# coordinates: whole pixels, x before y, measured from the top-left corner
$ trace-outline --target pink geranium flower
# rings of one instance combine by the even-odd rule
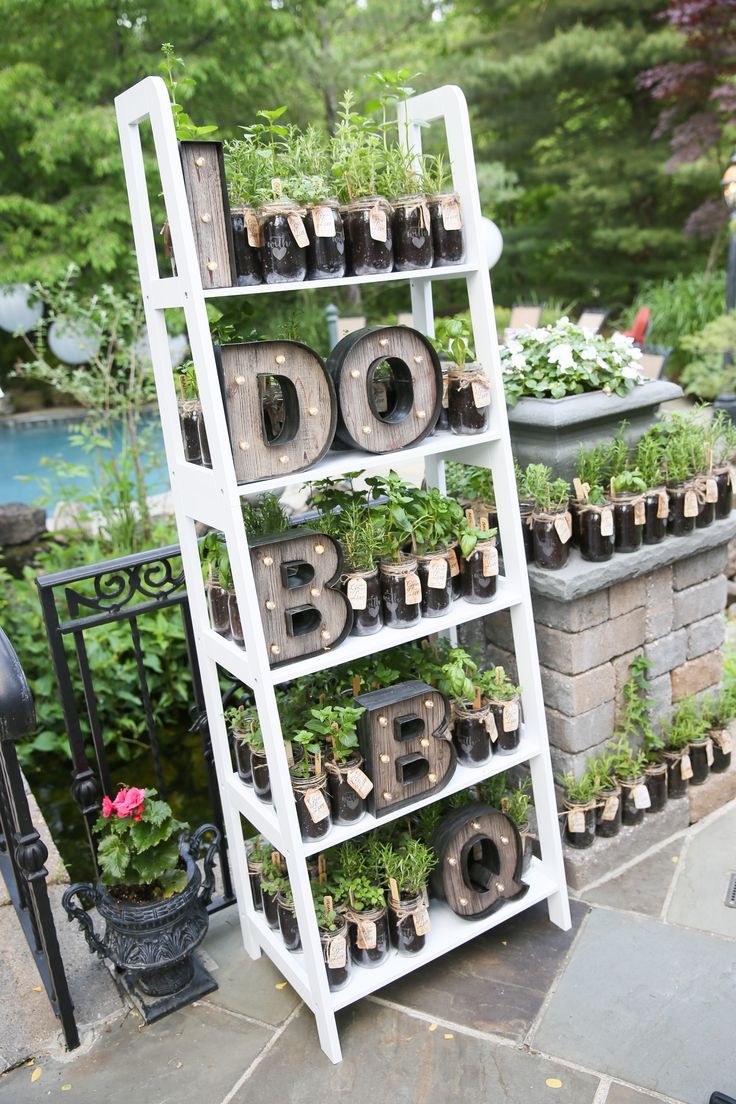
[[[134,787],[120,789],[112,805],[120,818],[124,818],[132,816],[135,821],[140,821],[142,816],[142,810],[145,797],[145,790]]]
[[[109,818],[115,809],[114,803],[108,796],[104,796],[102,800],[102,816],[105,818]]]

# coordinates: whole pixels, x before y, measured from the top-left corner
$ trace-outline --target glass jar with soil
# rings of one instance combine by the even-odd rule
[[[244,637],[237,596],[234,590],[228,592],[228,603],[230,630],[230,634],[234,642],[242,646],[244,642]]]
[[[512,698],[497,700],[491,697],[486,699],[493,717],[497,734],[497,739],[495,745],[495,751],[500,754],[513,752],[518,748],[520,741],[520,697],[516,695]]]
[[[435,427],[435,431],[449,431],[449,413],[448,409],[449,397],[449,365],[446,358],[441,358],[442,389],[442,399],[439,417]]]
[[[650,806],[650,798],[643,774],[634,779],[626,779],[618,778],[617,781],[621,788],[622,822],[623,826],[634,826],[643,822],[645,810]]]
[[[351,908],[347,910],[349,946],[352,960],[356,965],[367,968],[374,968],[381,965],[389,955],[391,948],[387,908],[385,906],[359,911]]]
[[[706,782],[710,773],[711,765],[714,759],[713,744],[709,736],[692,740],[689,749],[690,762],[692,774],[689,780],[689,786],[699,786]]]
[[[380,579],[383,621],[385,625],[396,628],[412,627],[421,620],[421,609],[422,589],[417,570],[417,561],[415,557],[404,556],[399,564],[390,559],[381,559],[380,564]]]
[[[391,207],[384,198],[375,196],[360,199],[350,202],[345,210],[345,230],[352,273],[358,277],[392,271],[394,262],[392,242]]]
[[[643,494],[629,493],[620,493],[612,496],[615,542],[615,551],[621,553],[630,553],[638,550],[642,546],[644,525],[646,520],[646,511],[644,498]]]
[[[333,822],[338,825],[346,825],[355,823],[361,819],[365,812],[367,795],[373,787],[362,769],[364,761],[362,757],[356,753],[343,763],[327,761],[325,767],[327,774],[327,786],[331,804]]]
[[[450,430],[457,435],[472,435],[482,433],[488,428],[490,413],[490,388],[488,379],[482,371],[479,365],[467,364],[463,367],[451,366],[448,375],[448,415]]]
[[[644,780],[650,796],[650,804],[646,812],[652,814],[662,811],[667,801],[667,779],[668,771],[666,762],[659,761],[646,766],[644,772]]]
[[[462,594],[462,559],[458,540],[453,540],[448,545],[448,556],[450,572],[452,593],[453,600],[460,598]]]
[[[594,843],[596,832],[596,802],[592,800],[584,803],[572,802],[566,799],[563,802],[566,813],[564,817],[564,834],[565,842],[570,846],[577,849],[584,849],[590,847]]]
[[[263,907],[261,889],[261,874],[263,865],[262,861],[254,860],[252,854],[255,848],[254,840],[251,840],[246,843],[247,865],[250,889],[254,907],[256,911],[263,911]]]
[[[654,545],[660,543],[667,536],[667,520],[669,512],[669,499],[665,488],[659,487],[648,491],[645,497],[645,521],[643,533],[643,544],[648,545]]]
[[[201,465],[203,463],[200,436],[200,423],[203,424],[201,403],[199,399],[188,399],[179,402],[178,406],[181,431],[184,450],[184,457],[187,462]]]
[[[714,469],[713,474],[716,481],[718,495],[718,499],[716,505],[716,518],[720,520],[728,518],[733,507],[733,486],[730,469],[728,467]]]
[[[495,536],[485,540],[479,541],[473,551],[463,558],[461,575],[462,597],[472,604],[481,604],[492,600],[496,594],[499,567]]]
[[[261,800],[265,802],[271,802],[271,790],[269,769],[265,749],[255,749],[251,747],[250,756],[252,778],[252,782],[256,796]]]
[[[438,195],[430,195],[426,197],[429,211],[434,260],[434,267],[461,265],[465,258],[465,248],[460,201],[456,192]]]
[[[687,796],[691,768],[687,747],[681,749],[664,751],[663,758],[667,765],[667,792],[670,799],[682,798]]]
[[[211,625],[213,630],[220,635],[228,637],[230,633],[229,591],[220,585],[216,577],[211,576],[207,586],[207,598]]]
[[[341,588],[346,595],[353,612],[353,621],[350,635],[361,636],[368,636],[380,631],[383,624],[381,590],[378,569],[375,567],[369,570],[359,571],[352,568],[347,568],[341,579]]]
[[[286,201],[278,201],[263,205],[259,211],[261,226],[261,262],[264,280],[269,284],[300,282],[305,279],[307,268],[307,254],[308,238],[303,220],[306,211],[297,204]]]
[[[417,572],[421,585],[421,601],[420,606],[421,616],[431,618],[441,616],[449,610],[453,601],[453,587],[448,549],[442,549],[431,553],[417,555]]]
[[[308,207],[304,221],[309,241],[307,249],[307,279],[312,280],[339,278],[346,274],[345,232],[339,206],[337,200],[326,200]]]
[[[528,502],[520,501],[519,506],[523,537],[526,562],[531,564],[534,560],[534,546],[533,523],[533,517],[534,503]],[[502,554],[500,542],[500,536],[497,535],[497,541],[499,549],[499,553]]]
[[[522,876],[527,873],[530,867],[533,855],[533,838],[529,823],[525,822],[524,824],[517,825],[522,845],[522,863],[521,872]]]
[[[400,955],[411,955],[420,952],[426,944],[426,937],[430,930],[430,919],[426,891],[415,896],[401,898],[398,902],[389,895],[388,908],[388,918],[391,943]]]
[[[566,510],[551,514],[535,509],[532,514],[532,525],[534,562],[537,566],[551,570],[559,570],[566,566],[569,557],[570,527]]]
[[[718,498],[718,488],[715,478],[709,475],[700,475],[694,481],[698,502],[698,514],[696,520],[696,528],[700,529],[709,527],[715,521]]]
[[[272,893],[261,880],[261,898],[264,917],[269,927],[274,930],[279,927],[278,906],[278,893]]]
[[[237,774],[241,781],[248,785],[253,785],[253,777],[251,759],[251,750],[247,735],[240,733],[233,733],[233,742],[235,754]]]
[[[308,778],[295,776],[292,771],[292,787],[294,794],[298,821],[303,840],[307,841],[322,838],[329,832],[332,824],[330,799],[327,789],[327,774],[323,771]]]
[[[262,274],[259,250],[261,246],[261,235],[257,212],[252,208],[243,207],[239,208],[231,208],[231,218],[234,248],[234,259],[238,286],[252,286],[262,283]]]
[[[424,195],[399,196],[393,203],[392,226],[395,271],[407,271],[433,267],[433,249],[429,210]]]
[[[613,554],[615,546],[614,524],[612,508],[608,505],[600,506],[588,503],[573,503],[577,508],[579,535],[579,546],[581,557],[588,562],[604,562],[610,559]]]
[[[352,963],[348,950],[348,924],[345,916],[337,914],[333,922],[334,930],[320,929],[320,938],[328,981],[330,991],[338,991],[344,988],[349,982]]]
[[[596,828],[596,834],[602,838],[612,838],[619,833],[622,822],[621,788],[616,784],[598,791],[595,798]]]
[[[711,738],[713,747],[713,762],[710,769],[712,773],[723,773],[729,769],[731,763],[732,747],[732,738],[728,728],[710,730],[709,734]]]
[[[301,940],[293,901],[291,895],[287,896],[280,892],[276,897],[278,917],[278,924],[286,949],[292,952],[299,952],[302,948]]]
[[[697,495],[691,481],[690,481],[668,487],[669,509],[667,524],[668,534],[675,536],[682,536],[694,531],[698,512],[698,504]]]
[[[490,706],[484,703],[477,707],[469,702],[455,702],[453,710],[453,741],[459,762],[469,766],[478,766],[488,762],[493,752],[492,734],[493,730]]]

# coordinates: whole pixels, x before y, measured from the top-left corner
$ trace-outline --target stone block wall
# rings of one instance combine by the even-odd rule
[[[725,626],[727,544],[736,532],[736,520],[729,519],[681,538],[668,538],[661,544],[627,555],[616,555],[606,564],[585,564],[574,551],[567,567],[558,573],[531,567],[529,571],[547,721],[555,771],[582,773],[587,758],[610,740],[623,703],[623,687],[629,678],[632,659],[643,654],[650,662],[655,719],[667,716],[682,697],[714,691],[721,683]],[[463,628],[462,639],[481,648],[488,663],[502,664],[516,677],[510,614],[500,613]]]

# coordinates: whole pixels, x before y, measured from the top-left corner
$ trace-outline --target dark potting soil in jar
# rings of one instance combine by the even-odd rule
[[[524,549],[527,563],[533,562],[534,558],[534,543],[533,528],[530,522],[533,512],[533,504],[526,502],[520,502],[519,506],[524,544]],[[500,542],[500,536],[496,536],[499,549],[499,553],[502,554]]]
[[[622,822],[624,826],[632,826],[640,824],[644,818],[644,806],[638,807],[636,799],[636,792],[640,786],[646,791],[643,777],[632,781],[618,779],[621,787],[622,813]]]
[[[257,214],[252,208],[231,208],[231,217],[233,236],[235,266],[238,286],[252,286],[262,283],[262,274],[259,250],[261,238]]]
[[[514,751],[519,746],[520,738],[520,705],[518,697],[504,701],[489,700],[489,707],[495,723],[497,735],[495,750],[499,753],[508,753]]]
[[[371,635],[379,631],[383,624],[381,596],[381,587],[377,567],[369,571],[356,571],[348,568],[342,579],[341,588],[346,595],[353,611],[353,621],[350,635],[361,636]]]
[[[263,907],[261,889],[261,873],[262,863],[257,863],[253,864],[248,860],[248,872],[250,888],[254,906],[257,911],[263,911]]]
[[[446,357],[441,363],[442,383],[443,387],[442,396],[442,402],[439,417],[435,427],[435,431],[449,431],[449,415],[448,411],[449,391],[448,364]]]
[[[729,769],[731,762],[732,748],[731,736],[728,729],[714,730],[709,733],[713,743],[713,762],[710,769],[712,773],[723,773]]]
[[[356,276],[361,276],[393,271],[394,260],[392,244],[391,207],[383,197],[368,197],[348,204],[345,215],[345,231],[348,242],[351,270]]]
[[[619,785],[599,791],[596,795],[596,835],[602,838],[612,838],[619,833],[622,822],[622,812],[621,791]]]
[[[448,546],[448,557],[450,569],[452,596],[454,600],[458,599],[462,594],[462,560],[458,541],[452,541]]]
[[[426,944],[425,921],[428,928],[429,917],[426,903],[421,896],[407,898],[397,902],[389,898],[388,912],[389,930],[392,945],[396,948],[399,954],[408,955],[420,952]],[[416,927],[420,929],[419,934]]]
[[[453,739],[459,762],[472,766],[483,764],[489,760],[493,752],[493,747],[489,730],[489,707],[485,704],[477,710],[456,705],[454,714]]]
[[[301,950],[301,940],[296,916],[293,904],[286,902],[282,895],[278,893],[277,898],[278,925],[285,945],[288,951],[296,952]]]
[[[216,582],[210,581],[207,586],[207,595],[211,624],[214,631],[222,636],[230,636],[229,592]]]
[[[697,496],[691,484],[684,484],[673,487],[668,487],[669,511],[667,522],[668,533],[674,536],[682,536],[695,530],[698,509]]]
[[[426,197],[429,210],[434,259],[433,263],[435,267],[462,264],[465,258],[465,248],[460,201],[457,194],[451,193],[445,195],[434,195]]]
[[[690,787],[704,784],[707,780],[710,772],[710,759],[713,758],[712,745],[710,738],[706,738],[691,742],[689,755],[693,774],[689,780]]]
[[[252,780],[255,794],[261,801],[268,802],[271,800],[271,791],[269,770],[265,750],[255,750],[251,749],[251,764]]]
[[[396,271],[406,271],[432,267],[434,254],[433,250],[429,211],[424,195],[401,196],[393,204],[392,223],[394,263]]]
[[[325,764],[327,775],[327,786],[331,804],[333,824],[345,825],[354,823],[362,817],[365,811],[365,800],[350,783],[348,776],[351,770],[361,770],[364,761],[360,756],[356,756],[343,766],[330,762]]]
[[[669,510],[669,505],[667,493],[662,487],[649,491],[645,497],[645,521],[643,533],[643,544],[652,545],[660,543],[667,536],[667,517]]]
[[[700,529],[709,527],[715,521],[716,515],[716,503],[715,498],[717,494],[717,486],[715,486],[715,480],[712,480],[713,497],[714,501],[709,501],[704,497],[702,493],[698,495],[698,514],[696,520],[696,528]]]
[[[440,616],[449,610],[453,601],[453,586],[447,549],[417,557],[417,572],[421,585],[421,599],[420,608],[422,616],[430,618]]]
[[[307,251],[308,239],[303,220],[304,210],[296,204],[284,202],[263,205],[259,212],[261,223],[261,260],[264,279],[267,284],[304,281],[307,269]]]
[[[728,518],[733,507],[733,488],[731,479],[730,470],[727,468],[714,471],[714,477],[716,481],[718,493],[718,499],[716,505],[716,518],[720,520]]]
[[[339,278],[346,274],[345,233],[341,214],[337,201],[330,200],[309,207],[304,220],[309,241],[307,249],[307,278],[313,280]]]
[[[198,429],[200,439],[201,461],[204,466],[211,468],[212,466],[211,456],[204,418],[202,416],[199,421]]]
[[[262,906],[265,920],[270,928],[275,930],[279,926],[277,896],[278,895],[269,893],[261,884],[261,892]]]
[[[541,514],[534,512],[532,525],[534,562],[537,566],[552,570],[557,570],[562,568],[567,564],[569,556],[569,540],[564,542],[559,532],[559,528],[565,529],[563,525],[558,525],[559,519],[567,520],[564,512],[556,515]]]
[[[335,922],[337,928],[333,931],[320,930],[320,938],[330,991],[337,991],[345,987],[349,981],[352,964],[348,948],[348,930],[347,921],[344,916],[337,916]]]
[[[202,416],[200,400],[187,400],[179,404],[179,417],[183,443],[185,460],[192,463],[201,464],[202,460],[199,426]]]
[[[449,373],[448,396],[448,413],[450,430],[457,435],[472,435],[484,432],[488,428],[490,409],[490,391],[487,378],[478,366],[467,365],[463,368],[450,368]]]
[[[291,777],[299,825],[303,840],[320,839],[328,833],[331,827],[330,800],[327,790],[327,778],[325,772],[307,779]]]
[[[667,764],[667,790],[669,799],[674,799],[687,796],[688,790],[688,779],[682,777],[682,759],[683,753],[679,751],[677,752],[664,752],[663,757]]]
[[[462,583],[462,597],[467,601],[473,604],[480,604],[492,600],[496,593],[498,573],[498,554],[495,544],[495,537],[487,541],[480,541],[469,555],[463,558],[461,579]]]
[[[530,829],[528,824],[519,826],[519,833],[521,838],[522,848],[522,861],[521,874],[524,875],[529,869],[533,855],[533,841]]]
[[[243,645],[244,639],[242,625],[237,597],[234,591],[230,591],[228,597],[229,618],[230,624],[230,631],[233,641],[238,644]]]
[[[667,763],[658,763],[645,768],[644,778],[650,798],[650,805],[645,813],[652,814],[662,811],[667,801]]]
[[[566,813],[564,820],[564,837],[567,844],[573,848],[584,849],[593,845],[596,833],[596,813],[595,802],[589,802],[583,805],[570,803],[565,799],[564,806]]]
[[[233,740],[235,752],[237,775],[245,784],[252,784],[253,778],[251,759],[251,749],[247,739],[239,738],[236,735]]]
[[[389,560],[382,560],[380,564],[380,576],[383,620],[385,625],[397,628],[410,627],[417,624],[421,618],[421,585],[417,572],[417,562],[415,558],[409,557],[397,564]]]
[[[646,515],[644,500],[642,495],[632,494],[621,494],[613,497],[615,544],[616,551],[620,553],[631,553],[641,548],[643,537],[643,532]]]
[[[372,969],[382,964],[388,956],[391,948],[387,907],[382,907],[360,912],[351,910],[347,912],[349,940],[351,958],[356,965]]]
[[[588,562],[604,562],[610,559],[613,554],[615,546],[615,540],[612,510],[610,506],[602,507],[586,504],[578,505],[579,546],[581,557]]]
[[[571,543],[573,547],[579,547],[580,543],[580,509],[582,504],[574,499],[570,499],[569,508],[571,535]]]

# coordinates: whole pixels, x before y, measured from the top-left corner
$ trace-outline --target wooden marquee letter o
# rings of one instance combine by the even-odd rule
[[[349,334],[338,343],[328,357],[327,367],[334,384],[338,402],[337,435],[343,443],[374,453],[394,451],[418,443],[434,428],[439,417],[442,400],[442,376],[438,357],[429,340],[421,333],[407,326],[366,328]],[[373,384],[373,373],[384,360],[390,364],[393,378],[392,401],[383,413],[377,409]]]
[[[322,361],[307,345],[292,341],[267,341],[222,345],[218,356],[220,376],[237,481],[245,483],[307,468],[323,456],[334,439],[337,416],[333,385]],[[283,417],[278,431],[270,437],[266,425],[261,384],[267,377],[275,377],[281,389]]]

